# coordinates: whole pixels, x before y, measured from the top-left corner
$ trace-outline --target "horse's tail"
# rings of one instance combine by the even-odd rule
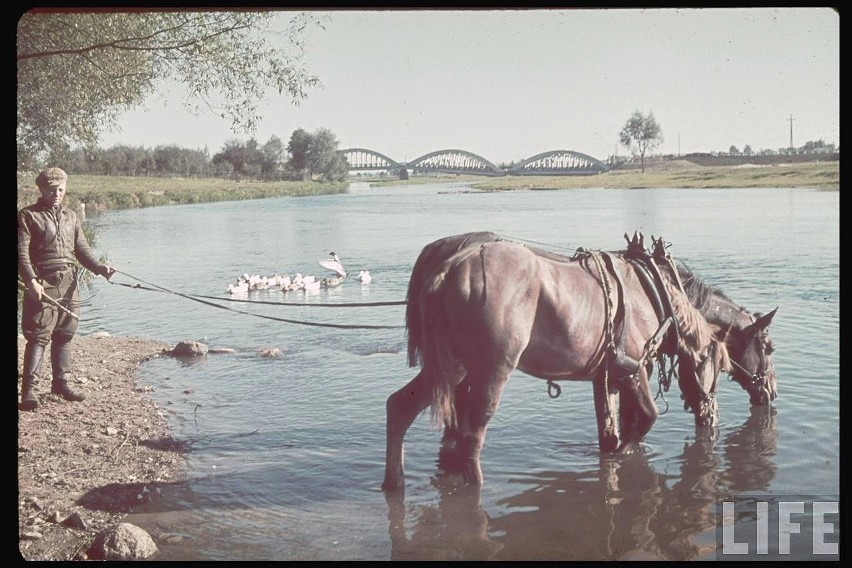
[[[455,403],[454,397],[455,388],[463,379],[466,373],[463,365],[456,353],[454,342],[455,338],[450,321],[450,317],[445,304],[446,296],[452,283],[447,281],[447,277],[456,260],[475,253],[478,247],[467,247],[464,252],[444,261],[436,272],[425,281],[423,291],[420,297],[422,319],[420,329],[421,344],[420,349],[423,365],[422,372],[428,376],[432,386],[431,418],[434,424],[453,428],[456,424]]]
[[[446,275],[446,270],[441,270],[426,281],[421,300],[423,309],[421,313],[423,317],[420,328],[421,335],[420,356],[422,360],[423,370],[431,378],[432,388],[431,416],[433,424],[455,425],[455,419],[453,389],[448,378],[451,374],[446,371],[458,365],[452,358],[449,340],[449,321],[442,300],[442,288]]]
[[[434,266],[430,257],[431,245],[427,245],[418,257],[412,270],[407,291],[405,321],[408,340],[408,366],[413,367],[422,362],[422,327],[420,319],[420,304],[419,299],[425,285],[427,277],[433,272]]]

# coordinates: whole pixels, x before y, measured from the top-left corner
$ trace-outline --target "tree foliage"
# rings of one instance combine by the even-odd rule
[[[300,127],[292,133],[287,148],[290,158],[287,164],[288,170],[304,179],[309,177],[308,160],[308,149],[312,139],[312,135]]]
[[[345,156],[338,152],[338,142],[334,133],[326,128],[319,128],[315,133],[309,133],[300,128],[293,132],[287,147],[290,157],[286,165],[286,169],[291,176],[298,179],[309,180],[317,179],[321,181],[342,181],[348,174],[349,166]]]
[[[197,115],[204,107],[229,122],[234,132],[253,132],[260,118],[257,105],[269,87],[298,104],[308,89],[319,85],[319,79],[302,68],[303,46],[302,34],[308,26],[322,24],[314,14],[286,13],[287,28],[281,33],[271,29],[276,13],[271,11],[244,11],[192,12],[185,9],[144,12],[91,10],[56,11],[34,10],[23,14],[17,26],[17,143],[19,168],[32,165],[50,151],[70,145],[95,146],[102,131],[113,129],[120,112],[140,105],[167,78],[183,84],[189,93],[184,105]],[[286,38],[286,48],[278,48],[269,41],[273,34]]]
[[[647,115],[643,115],[640,111],[636,110],[627,121],[620,132],[619,137],[620,143],[634,152],[640,154],[641,168],[644,174],[644,159],[647,151],[655,147],[663,142],[663,138],[661,129],[654,117],[652,112]]]

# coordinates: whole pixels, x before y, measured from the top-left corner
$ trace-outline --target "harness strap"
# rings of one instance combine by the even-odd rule
[[[631,257],[627,258],[633,265],[643,287],[651,300],[660,322],[669,317],[675,319],[675,314],[671,298],[666,290],[662,275],[655,263],[650,260],[648,256]],[[663,351],[670,355],[674,355],[677,351],[679,339],[679,330],[676,324],[672,329],[670,342]]]
[[[660,264],[666,267],[672,276],[673,280],[680,291],[685,293],[685,289],[683,285],[678,271],[671,256],[666,250],[666,244],[662,237],[655,239],[652,234],[653,248],[652,257],[656,264]]]
[[[616,308],[616,312],[613,317],[614,325],[613,332],[615,336],[613,339],[615,344],[613,353],[615,365],[630,375],[634,374],[640,367],[639,362],[626,354],[625,345],[625,331],[628,326],[628,315],[626,307],[623,278],[613,255],[607,252],[601,252],[600,254],[609,269],[615,278],[618,295],[618,302]]]
[[[604,293],[605,319],[605,343],[603,355],[604,371],[602,379],[605,404],[605,416],[604,429],[610,428],[615,424],[612,410],[609,399],[610,390],[609,377],[610,354],[615,355],[616,351],[614,340],[615,326],[612,305],[612,299],[611,288],[607,272],[601,257],[601,253],[594,251],[585,251],[594,262],[598,271]]]

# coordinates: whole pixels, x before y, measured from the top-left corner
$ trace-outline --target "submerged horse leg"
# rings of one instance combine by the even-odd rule
[[[432,383],[425,371],[421,370],[416,377],[403,387],[391,395],[386,402],[386,466],[384,479],[382,487],[385,491],[404,487],[404,453],[403,444],[405,434],[416,417],[430,404],[432,396],[431,388]]]
[[[467,381],[469,386],[463,398],[463,404],[455,406],[458,414],[457,423],[459,429],[455,435],[456,439],[456,455],[458,466],[466,483],[473,484],[481,484],[483,480],[480,458],[488,424],[498,408],[502,393],[508,378],[508,372],[501,372],[486,375],[486,380],[478,380],[474,379]]]
[[[601,452],[611,452],[616,450],[619,442],[619,398],[611,385],[607,390],[603,376],[593,379],[593,392],[597,422],[599,447]]]
[[[634,450],[653,425],[657,417],[657,409],[650,391],[647,369],[639,369],[636,374],[620,379],[619,390],[619,406],[621,443],[616,452],[623,453],[628,453]]]

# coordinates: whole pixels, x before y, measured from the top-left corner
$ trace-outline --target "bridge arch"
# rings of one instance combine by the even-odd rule
[[[505,175],[504,171],[488,160],[476,154],[467,151],[456,149],[446,149],[432,152],[424,155],[412,161],[408,162],[407,167],[419,172],[439,171],[449,173],[489,175]]]
[[[343,154],[349,164],[350,170],[398,170],[405,166],[399,163],[387,156],[378,152],[364,148],[350,148],[337,151]]]
[[[511,168],[509,173],[515,175],[592,175],[605,172],[610,169],[606,164],[595,158],[579,152],[568,150],[555,150],[541,153],[527,159]]]

